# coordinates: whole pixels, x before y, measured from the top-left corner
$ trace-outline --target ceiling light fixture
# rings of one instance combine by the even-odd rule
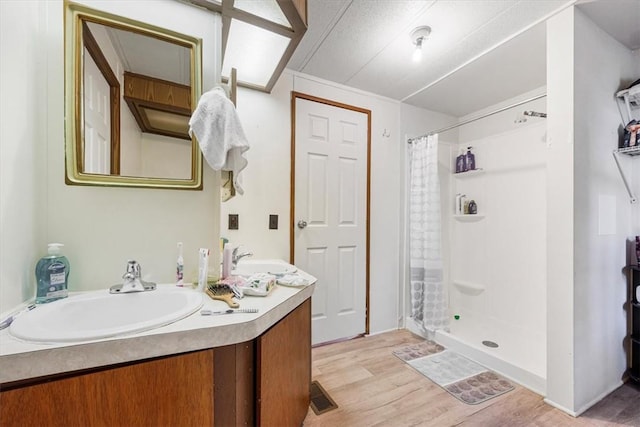
[[[421,26],[416,28],[412,31],[410,36],[413,43],[415,47],[412,57],[413,62],[420,62],[422,58],[422,46],[424,41],[428,38],[431,33],[431,27],[427,26]]]

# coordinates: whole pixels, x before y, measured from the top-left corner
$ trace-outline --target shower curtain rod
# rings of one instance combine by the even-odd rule
[[[515,103],[480,116],[466,120],[450,126],[435,130],[414,138],[409,139],[407,142],[411,144],[414,140],[431,135],[438,134],[446,131],[451,130],[466,124],[471,123],[476,121],[496,114],[507,110],[527,103],[547,96],[545,92],[545,94],[538,95],[528,99],[521,101]]]

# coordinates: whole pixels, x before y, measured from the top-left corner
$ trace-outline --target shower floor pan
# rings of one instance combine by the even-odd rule
[[[519,333],[496,323],[492,324],[486,320],[476,319],[468,315],[464,315],[458,320],[452,320],[450,327],[450,332],[437,331],[435,335],[435,341],[503,375],[541,395],[546,395],[546,343],[542,336],[536,337],[526,333]],[[497,347],[493,347],[491,343],[496,343]],[[490,343],[483,344],[483,340]]]

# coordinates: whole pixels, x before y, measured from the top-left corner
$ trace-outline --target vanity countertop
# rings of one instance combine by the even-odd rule
[[[286,287],[277,284],[267,297],[255,297],[247,296],[240,300],[241,308],[258,308],[258,313],[206,316],[202,316],[199,310],[183,319],[162,327],[130,335],[77,343],[39,344],[21,341],[13,337],[9,332],[9,328],[0,331],[0,385],[45,376],[123,363],[240,343],[255,339],[280,320],[312,295],[315,287],[315,278],[308,276],[314,284],[300,288]],[[229,307],[222,301],[211,299],[205,296],[202,309],[224,310]]]

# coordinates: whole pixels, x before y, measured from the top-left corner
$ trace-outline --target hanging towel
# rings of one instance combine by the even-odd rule
[[[228,99],[223,88],[216,87],[202,95],[194,112],[189,122],[190,127],[189,134],[197,138],[200,148],[207,162],[213,170],[233,171],[233,186],[239,194],[244,194],[240,173],[247,165],[247,161],[243,154],[250,148],[233,103]]]

